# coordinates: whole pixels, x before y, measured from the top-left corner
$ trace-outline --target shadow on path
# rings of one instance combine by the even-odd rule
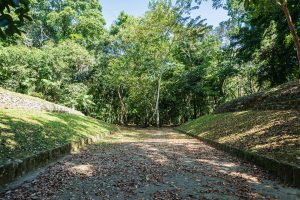
[[[124,129],[121,134],[116,134],[107,138],[101,143],[92,146],[50,167],[31,182],[27,183],[16,189],[0,196],[4,199],[300,199],[300,191],[293,188],[285,187],[264,172],[254,166],[215,149],[199,141],[177,133],[170,129],[157,130],[153,129],[140,130],[136,129]]]

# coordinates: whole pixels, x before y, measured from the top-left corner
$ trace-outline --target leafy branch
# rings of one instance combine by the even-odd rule
[[[19,28],[24,25],[26,19],[27,20],[31,21],[32,20],[29,16],[28,14],[30,10],[30,1],[28,0],[0,0],[0,36],[1,38],[5,38],[8,36],[13,36],[15,33],[21,35],[22,32],[25,32]]]

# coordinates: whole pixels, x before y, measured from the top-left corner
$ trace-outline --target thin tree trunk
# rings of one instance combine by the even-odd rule
[[[127,122],[126,116],[127,114],[126,107],[123,101],[123,100],[120,89],[121,86],[119,86],[117,91],[119,100],[121,107],[121,124],[125,124],[126,126]]]
[[[292,18],[287,5],[288,5],[288,1],[286,0],[283,1],[283,3],[278,0],[276,0],[276,2],[280,7],[284,13],[287,20],[290,31],[297,50],[297,54],[299,66],[299,73],[300,71],[300,42],[295,25],[293,22]]]
[[[160,117],[159,104],[160,96],[160,92],[162,77],[164,69],[164,66],[162,66],[160,73],[158,84],[157,95],[156,105],[155,109],[156,115],[156,123],[157,127],[160,127]]]
[[[193,119],[197,119],[197,108],[196,101],[197,103],[196,96],[194,96],[193,107],[194,111],[193,115],[194,113]]]

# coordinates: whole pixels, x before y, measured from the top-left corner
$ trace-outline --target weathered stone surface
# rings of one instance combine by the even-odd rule
[[[25,109],[42,111],[55,112],[68,113],[78,115],[83,115],[82,113],[73,109],[63,106],[52,103],[41,99],[29,96],[16,93],[5,90],[4,90],[0,88],[0,108],[15,109]]]
[[[215,113],[234,112],[238,111],[253,110],[286,110],[293,109],[300,110],[300,81],[291,82],[283,85],[275,89],[268,92],[262,92],[243,97],[239,98],[227,103],[223,104],[216,108]]]

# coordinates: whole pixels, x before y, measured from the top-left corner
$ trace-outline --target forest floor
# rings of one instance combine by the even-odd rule
[[[182,125],[178,128],[190,134],[202,137],[224,145],[230,146],[242,150],[278,160],[278,161],[300,166],[300,110],[270,110],[260,111],[250,110],[248,111],[234,112],[206,115]]]
[[[48,167],[33,179],[24,183],[17,188],[0,195],[0,199],[291,199],[300,199],[300,190],[285,186],[262,170],[253,165],[215,149],[199,141],[178,133],[171,129],[122,129],[121,133],[109,136],[103,142],[90,146],[78,153],[70,156]]]

